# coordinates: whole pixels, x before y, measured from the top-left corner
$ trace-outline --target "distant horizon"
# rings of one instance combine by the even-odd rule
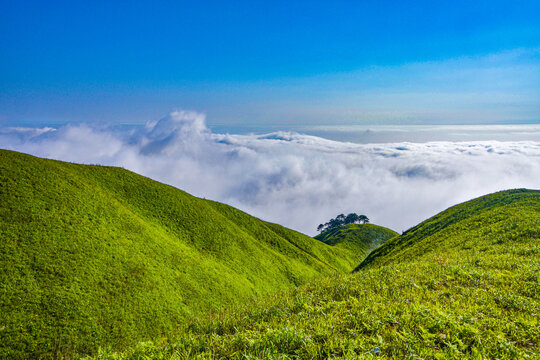
[[[145,125],[127,126],[98,123],[74,123],[56,128],[0,128],[0,147],[49,158],[81,163],[119,166],[179,188],[196,196],[227,203],[260,218],[312,235],[318,224],[340,213],[356,212],[367,215],[374,223],[401,231],[454,204],[491,192],[513,188],[540,188],[540,125],[507,125],[437,126],[417,125],[366,127],[353,131],[348,127],[334,131],[267,131],[260,133],[233,134],[206,125],[206,115],[194,112],[173,112],[167,116],[149,122]]]
[[[205,124],[210,131],[217,134],[246,135],[263,135],[278,132],[289,132],[318,137],[334,141],[364,144],[411,142],[421,143],[442,141],[457,142],[486,141],[540,141],[540,124],[534,123],[515,124],[517,123],[482,124],[346,124],[314,125],[267,125],[261,124],[254,126],[213,124],[209,121]],[[0,133],[19,128],[32,129],[61,128],[65,126],[96,125],[104,128],[113,127],[132,129],[142,128],[158,120],[154,119],[143,124],[114,124],[105,122],[43,123],[26,123],[0,124]]]
[[[65,161],[120,166],[201,196],[230,204],[257,216],[309,233],[320,222],[342,212],[364,213],[373,221],[400,231],[459,201],[502,189],[540,186],[540,1],[441,2],[361,1],[233,2],[139,2],[126,4],[99,0],[92,2],[22,0],[0,4],[0,147]]]

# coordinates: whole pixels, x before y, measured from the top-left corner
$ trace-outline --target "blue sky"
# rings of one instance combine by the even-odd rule
[[[174,109],[188,109],[206,113],[210,126],[251,128],[275,126],[285,128],[303,125],[380,124],[455,124],[540,123],[540,1],[436,1],[264,2],[254,1],[190,2],[12,1],[0,0],[0,124],[58,124],[81,121],[138,124],[159,118]]]

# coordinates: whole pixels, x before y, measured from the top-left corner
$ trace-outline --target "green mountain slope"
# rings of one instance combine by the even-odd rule
[[[100,346],[124,347],[137,341],[169,334],[182,325],[187,318],[202,311],[208,313],[234,303],[300,284],[319,276],[353,269],[353,259],[343,260],[347,252],[326,245],[300,233],[257,219],[227,205],[200,199],[179,190],[119,168],[81,165],[43,159],[0,149],[0,342],[0,358],[58,357],[93,352]]]
[[[436,256],[440,254],[454,254],[458,256],[473,256],[479,251],[489,254],[494,252],[498,255],[502,244],[516,248],[521,248],[525,245],[519,239],[540,239],[540,215],[538,207],[540,192],[532,190],[518,189],[490,194],[452,207],[408,230],[401,236],[389,241],[375,250],[360,264],[356,270],[374,264],[384,264],[416,260],[423,257]]]
[[[102,352],[100,359],[175,358],[219,358],[242,359],[248,358],[351,359],[535,359],[540,359],[540,192],[528,190],[513,190],[492,194],[453,207],[411,229],[403,235],[389,240],[364,261],[355,274],[337,275],[315,280],[290,292],[263,299],[254,304],[210,318],[201,318],[166,342],[144,343],[123,353]]]
[[[314,238],[334,247],[343,249],[350,252],[358,263],[375,248],[392,238],[399,235],[399,234],[387,228],[371,224],[347,224],[323,232]]]

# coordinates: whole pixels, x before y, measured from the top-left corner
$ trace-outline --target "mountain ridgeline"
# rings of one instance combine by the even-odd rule
[[[401,234],[372,224],[351,224],[324,231],[314,239],[281,226],[265,222],[226,205],[197,198],[182,191],[119,168],[71,164],[0,150],[0,359],[72,358],[85,353],[100,359],[187,358],[268,359],[391,358],[540,358],[540,192],[521,189],[490,194],[452,207]]]
[[[513,263],[518,259],[507,257],[511,254],[523,252],[524,248],[528,246],[537,247],[540,236],[540,210],[539,206],[540,192],[534,190],[516,189],[487,195],[452,207],[406,231],[400,236],[386,242],[371,253],[355,270],[377,265],[394,264],[404,262],[420,261],[425,258],[440,256],[451,256],[475,258],[480,258],[477,254],[482,254],[482,262],[485,263],[488,257],[495,253],[494,262],[502,260],[501,248],[509,250],[504,257],[504,262]]]
[[[15,358],[69,356],[79,353],[94,353],[99,347],[114,346],[119,349],[138,341],[170,334],[196,314],[214,312],[226,306],[299,285],[321,276],[351,271],[366,254],[355,251],[354,247],[334,247],[292,230],[257,219],[227,205],[197,198],[173,187],[165,185],[120,168],[82,165],[44,159],[0,149],[0,308],[0,358]]]

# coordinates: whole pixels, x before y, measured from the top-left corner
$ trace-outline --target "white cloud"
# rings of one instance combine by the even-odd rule
[[[195,195],[228,203],[263,219],[285,225],[311,235],[315,233],[316,226],[339,213],[355,212],[365,214],[375,223],[401,231],[454,204],[494,191],[516,187],[540,188],[540,142],[530,141],[499,142],[495,141],[363,144],[345,143],[290,132],[276,132],[264,135],[242,135],[216,134],[209,131],[203,115],[191,112],[175,112],[157,122],[148,123],[146,127],[126,129],[81,124],[63,126],[57,129],[4,128],[0,130],[0,147],[50,158],[76,162],[120,166],[187,191]]]

